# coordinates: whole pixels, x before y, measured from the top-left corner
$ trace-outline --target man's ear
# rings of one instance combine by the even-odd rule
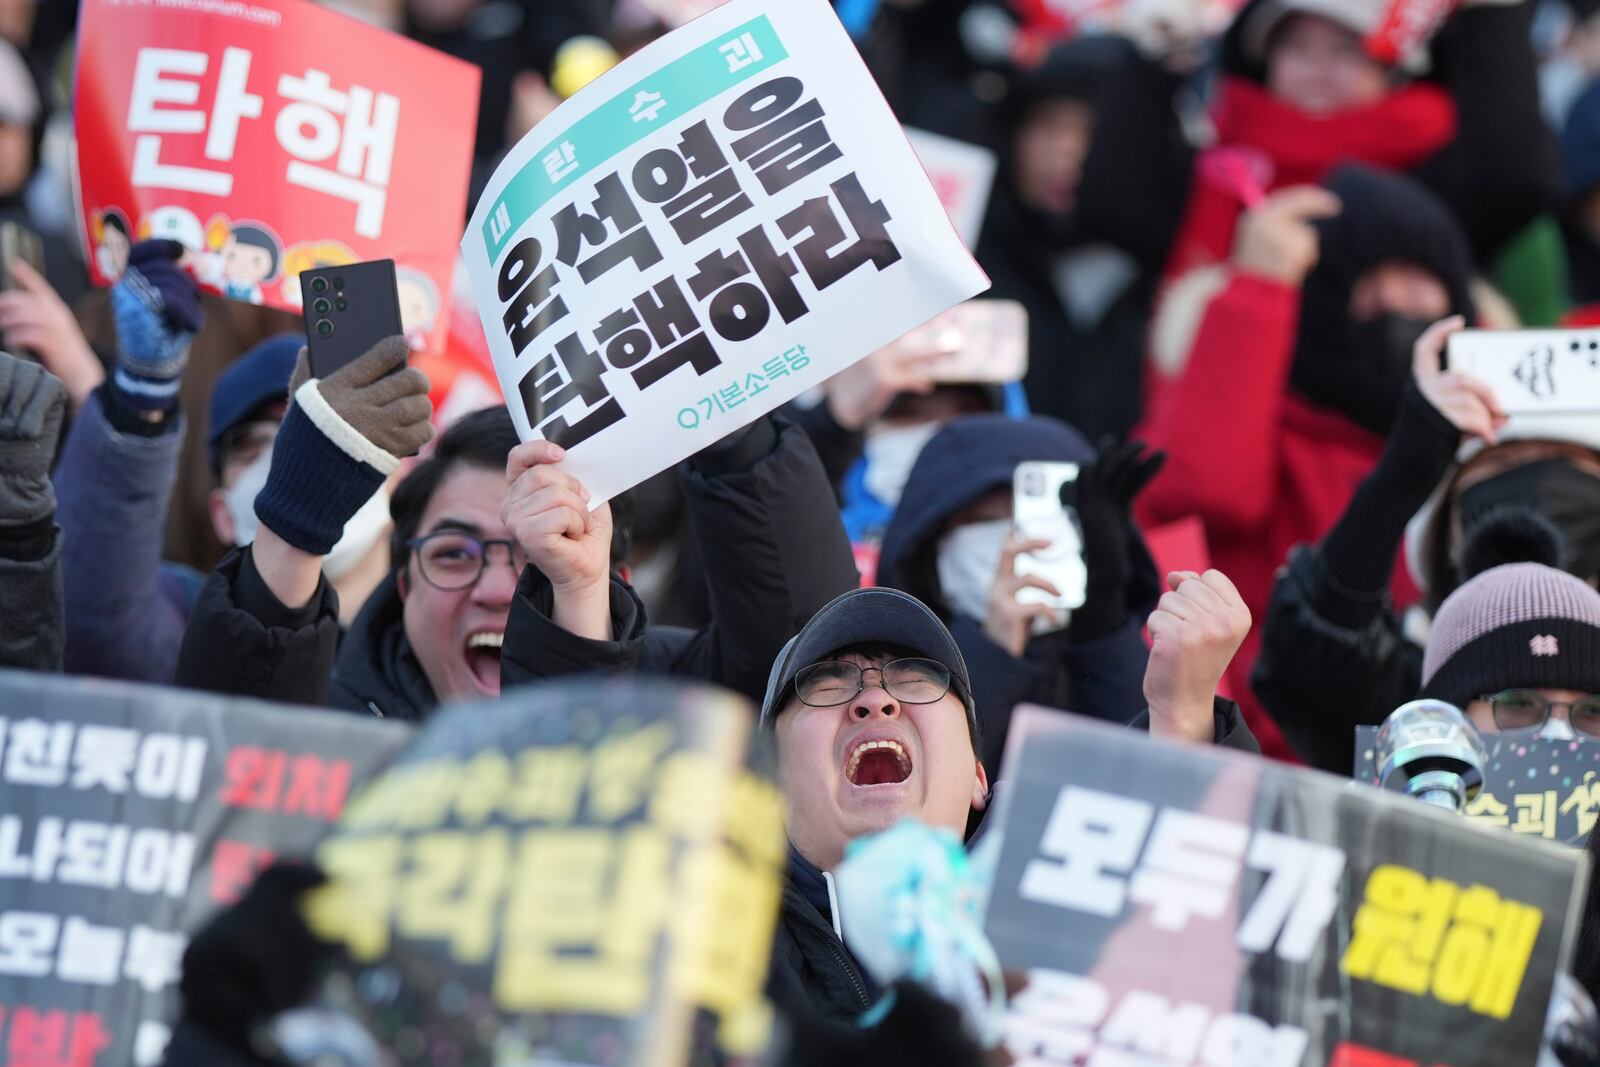
[[[990,788],[986,771],[980,759],[976,763],[976,774],[971,802],[971,808],[975,811],[984,811],[987,807],[990,795]]]
[[[409,591],[409,577],[408,573],[409,565],[409,559],[407,564],[396,571],[396,584],[398,593],[403,601],[407,596]]]

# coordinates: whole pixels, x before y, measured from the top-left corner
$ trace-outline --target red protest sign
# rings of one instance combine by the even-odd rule
[[[129,242],[156,236],[175,238],[192,250],[191,264],[200,282],[234,299],[300,311],[299,270],[388,257],[397,262],[403,318],[414,345],[441,342],[447,325],[451,276],[465,211],[480,76],[476,67],[300,0],[84,0],[79,26],[75,112],[82,214],[94,281],[110,285],[124,269]]]

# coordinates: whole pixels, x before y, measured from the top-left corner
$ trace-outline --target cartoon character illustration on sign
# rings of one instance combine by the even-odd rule
[[[396,266],[396,280],[402,324],[409,344],[413,351],[422,351],[438,319],[441,303],[437,287],[429,276],[414,267]]]
[[[140,223],[140,239],[165,239],[176,240],[192,253],[204,253],[206,249],[204,230],[198,217],[187,209],[176,206],[164,206],[155,209],[145,215]]]
[[[257,222],[239,222],[232,225],[221,251],[222,290],[227,297],[255,304],[262,303],[262,285],[276,280],[281,270],[283,255],[281,243],[267,227]]]
[[[287,305],[299,308],[303,303],[299,275],[303,271],[324,267],[348,265],[357,262],[358,258],[349,247],[337,241],[324,240],[301,242],[290,247],[283,256],[283,279],[280,289],[280,296]]]
[[[95,213],[92,226],[92,235],[95,246],[94,252],[96,269],[106,281],[113,282],[119,279],[126,268],[132,240],[131,229],[127,216],[117,207],[108,207]]]

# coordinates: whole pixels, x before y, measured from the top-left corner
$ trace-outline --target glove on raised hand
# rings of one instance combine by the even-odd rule
[[[215,1038],[238,1048],[250,1048],[250,1032],[259,1024],[301,1003],[311,992],[318,964],[336,955],[337,948],[318,939],[301,916],[298,905],[302,894],[327,882],[325,874],[313,866],[277,863],[263,871],[238,903],[219,912],[195,936],[184,953],[180,984],[186,1017]]]
[[[0,526],[22,526],[48,519],[55,511],[55,496],[49,473],[65,413],[66,393],[61,382],[38,364],[20,360],[0,351]]]
[[[345,524],[399,465],[401,458],[417,453],[434,435],[428,378],[419,370],[403,366],[410,349],[402,336],[385,339],[325,379],[310,378],[306,352],[302,350],[290,383],[293,401],[276,438],[268,481],[254,502],[259,521],[290,544],[313,555],[326,555],[341,536]]]
[[[173,240],[147,240],[132,246],[127,269],[110,293],[118,341],[119,359],[114,381],[123,398],[135,409],[150,411],[170,410],[176,406],[181,375],[187,362],[190,345],[203,323],[199,291],[194,281],[177,265],[185,247]]]
[[[1133,527],[1131,508],[1133,500],[1159,471],[1165,460],[1165,452],[1147,453],[1144,442],[1119,443],[1109,439],[1102,441],[1094,461],[1084,466],[1077,480],[1076,508],[1083,534],[1087,583],[1085,604],[1074,612],[1069,628],[1069,639],[1083,642],[1105,636],[1121,626],[1128,614],[1128,588],[1132,573],[1130,546]]]

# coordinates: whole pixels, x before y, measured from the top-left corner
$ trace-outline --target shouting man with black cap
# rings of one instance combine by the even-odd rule
[[[772,991],[779,1004],[836,1019],[851,1018],[871,1008],[877,993],[840,938],[830,873],[852,839],[887,828],[906,816],[962,835],[987,807],[991,790],[981,759],[978,721],[968,669],[951,634],[927,605],[903,592],[883,587],[848,591],[824,607],[784,648],[772,669],[760,723],[776,735],[790,842],[790,880],[774,948]],[[1149,710],[1132,725],[1169,739],[1258,750],[1234,703],[1214,696],[1217,683],[1250,627],[1250,614],[1230,581],[1219,572],[1170,574],[1168,591],[1148,620],[1153,644],[1144,684]]]

